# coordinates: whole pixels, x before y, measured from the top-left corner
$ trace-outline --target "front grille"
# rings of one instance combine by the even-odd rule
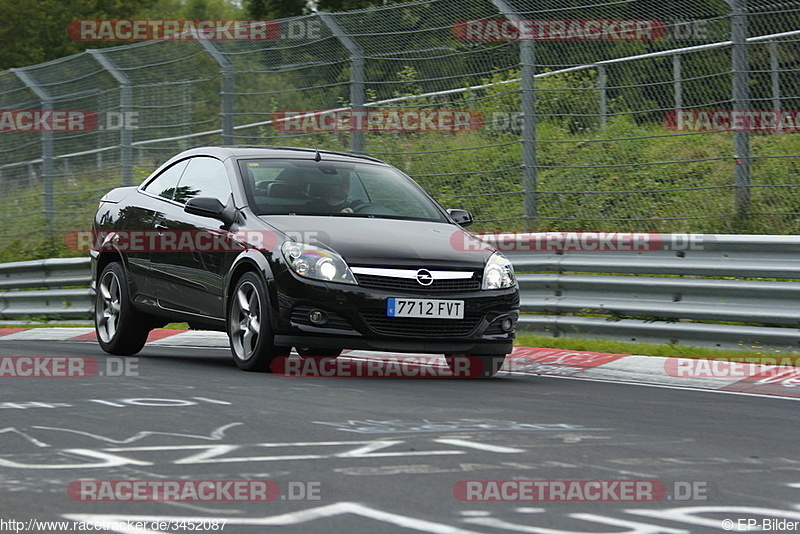
[[[482,314],[468,313],[462,320],[395,317],[391,317],[377,311],[363,311],[362,317],[366,324],[374,331],[379,334],[409,337],[464,337],[472,333],[478,326],[482,318]]]
[[[481,280],[475,276],[469,279],[435,280],[428,286],[424,286],[420,284],[414,279],[401,278],[361,274],[355,274],[356,278],[360,286],[373,289],[414,292],[418,293],[423,292],[445,292],[468,291],[480,290],[481,286]]]

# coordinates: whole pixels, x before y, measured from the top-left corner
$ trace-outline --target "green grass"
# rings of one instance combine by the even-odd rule
[[[557,338],[527,334],[518,334],[515,345],[520,346],[606,353],[639,355],[661,357],[676,357],[702,359],[714,359],[755,363],[790,365],[800,365],[800,352],[762,348],[758,345],[750,348],[754,350],[747,351],[712,349],[708,348],[666,344],[627,343],[614,341],[565,338]]]
[[[626,116],[611,119],[606,129],[592,128],[572,131],[555,120],[543,120],[539,125],[538,219],[529,226],[525,216],[521,163],[522,151],[518,134],[490,131],[462,132],[370,133],[365,151],[393,164],[410,174],[446,207],[469,209],[478,221],[470,228],[476,232],[533,230],[592,231],[641,231],[711,233],[800,234],[800,196],[794,193],[799,186],[800,158],[766,157],[800,154],[800,135],[751,135],[753,153],[751,211],[749,219],[735,219],[734,163],[729,159],[733,142],[730,132],[686,136],[676,135],[657,123],[638,124]],[[120,183],[119,170],[73,169],[74,174],[58,179],[56,185],[54,230],[48,233],[42,213],[41,182],[5,178],[0,226],[0,262],[85,255],[64,242],[68,230],[89,230],[99,196]],[[320,134],[295,139],[296,144],[347,150],[346,139]],[[138,183],[155,167],[156,162],[134,168],[134,183]],[[482,99],[480,112],[490,118],[499,102]]]
[[[170,323],[163,327],[164,329],[181,330],[189,330],[189,327],[187,323]]]
[[[72,322],[54,322],[40,321],[30,322],[22,320],[10,320],[8,321],[0,321],[0,328],[27,328],[25,329],[34,328],[81,328],[94,327],[91,323],[84,324]]]

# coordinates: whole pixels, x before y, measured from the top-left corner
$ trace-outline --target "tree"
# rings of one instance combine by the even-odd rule
[[[255,20],[277,19],[303,15],[307,9],[307,4],[306,0],[245,0],[244,6],[248,17]]]
[[[17,0],[0,0],[0,13],[3,13],[3,24],[0,28],[0,69],[25,66],[62,57],[84,51],[87,43],[71,40],[66,32],[69,21],[81,19],[122,18],[129,17],[140,8],[153,3],[154,0],[98,0],[82,1],[40,0],[36,2],[21,2]]]
[[[401,3],[409,0],[245,0],[245,8],[249,17],[253,19],[275,19],[292,17],[304,15],[314,11],[325,11],[330,12],[354,10],[396,3]]]
[[[232,0],[39,0],[35,2],[12,0],[0,0],[0,11],[3,15],[3,24],[0,28],[0,70],[31,65],[78,53],[88,48],[98,48],[116,46],[123,43],[112,41],[86,42],[73,40],[67,34],[67,27],[71,21],[85,19],[134,19],[138,18],[153,19],[163,18],[178,19],[221,19],[242,17],[244,11]]]

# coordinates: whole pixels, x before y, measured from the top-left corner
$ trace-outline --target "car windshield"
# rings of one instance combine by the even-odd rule
[[[445,221],[440,209],[410,179],[392,167],[365,163],[321,161],[260,159],[240,161],[241,170],[254,211],[259,215],[313,215],[392,218],[435,221]]]

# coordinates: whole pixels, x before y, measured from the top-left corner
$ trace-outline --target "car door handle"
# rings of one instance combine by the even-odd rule
[[[159,236],[163,236],[164,235],[166,230],[168,230],[168,226],[158,223],[157,222],[154,226]]]

